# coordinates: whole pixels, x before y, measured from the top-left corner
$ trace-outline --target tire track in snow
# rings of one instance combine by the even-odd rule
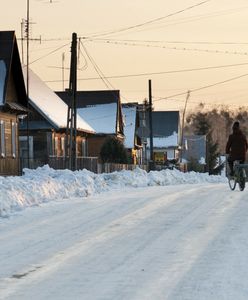
[[[62,266],[63,266],[73,258],[80,255],[86,255],[98,245],[103,244],[115,238],[128,232],[149,217],[154,214],[163,207],[168,206],[183,193],[180,191],[170,195],[165,199],[164,195],[154,200],[152,200],[148,203],[144,203],[143,207],[112,221],[101,229],[91,233],[87,236],[83,236],[82,240],[75,243],[71,246],[61,252],[58,252],[47,260],[43,261],[39,261],[33,266],[27,267],[27,269],[21,270],[13,274],[11,278],[6,278],[0,281],[0,299],[3,299],[15,292],[15,290],[40,281],[47,276],[51,276],[55,272]],[[193,188],[183,192],[186,195],[195,194],[195,188]],[[28,274],[20,279],[16,279],[13,275],[19,276],[17,275]],[[34,271],[33,271],[35,267],[39,267]]]

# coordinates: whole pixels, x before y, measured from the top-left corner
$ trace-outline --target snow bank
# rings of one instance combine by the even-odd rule
[[[12,212],[20,210],[28,207],[46,202],[72,198],[84,198],[90,195],[97,194],[114,189],[125,187],[141,187],[161,185],[169,185],[203,183],[226,182],[226,178],[219,176],[210,176],[206,174],[193,172],[183,173],[177,170],[167,170],[147,172],[138,168],[133,171],[124,171],[110,173],[98,174],[93,173],[85,169],[80,171],[73,172],[69,170],[56,170],[49,168],[49,165],[35,170],[25,169],[22,177],[0,177],[0,217],[7,216]]]

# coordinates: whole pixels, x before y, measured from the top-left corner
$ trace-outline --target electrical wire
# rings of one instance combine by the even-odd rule
[[[96,37],[108,35],[122,32],[137,28],[145,26],[162,20],[176,15],[181,13],[187,11],[204,4],[211,1],[212,0],[206,0],[185,8],[177,11],[173,13],[168,14],[168,15],[156,18],[142,23],[131,26],[126,27],[115,30],[109,31],[101,34],[97,34],[86,37],[81,37],[85,39],[90,38],[94,38]]]
[[[68,43],[64,45],[59,47],[54,50],[50,52],[45,55],[44,55],[37,59],[29,63],[29,65],[30,65],[42,59],[47,57],[63,48],[69,45]]]
[[[154,30],[160,28],[164,28],[169,26],[173,26],[175,25],[188,23],[197,21],[205,19],[211,17],[218,17],[222,15],[226,15],[230,14],[229,10],[227,10],[226,14],[225,11],[218,11],[221,12],[225,12],[223,13],[219,13],[218,15],[218,12],[196,16],[182,18],[181,20],[177,21],[172,21],[171,19],[170,23],[162,24],[161,25],[153,24],[153,26],[148,28],[144,28],[138,31],[135,31],[136,33],[145,31]],[[242,8],[236,10],[238,10],[239,11],[241,9],[242,11],[247,8],[247,6]],[[232,12],[235,10],[231,10],[231,14],[236,12]]]
[[[113,88],[111,84],[108,80],[108,79],[105,78],[105,76],[100,69],[92,57],[89,53],[85,45],[81,42],[82,48],[83,46],[84,51],[91,63],[93,67],[99,76],[100,78],[108,89],[109,89],[110,85]]]
[[[209,70],[214,69],[218,69],[232,67],[247,65],[248,65],[248,62],[244,63],[234,64],[227,65],[211,66],[196,68],[185,69],[173,70],[157,72],[151,72],[134,74],[118,75],[109,76],[105,76],[106,79],[116,79],[120,78],[139,77],[144,76],[169,74],[178,73],[190,72],[197,71]],[[78,78],[79,81],[98,80],[99,80],[99,77],[92,77],[88,78]],[[61,82],[61,80],[51,80],[49,81],[44,81],[47,82]],[[58,67],[56,68],[60,68],[62,67]]]
[[[209,88],[222,84],[235,80],[248,76],[248,73],[247,73],[234,77],[221,81],[211,84],[197,88],[190,90],[190,93],[199,91],[205,89]],[[186,95],[188,92],[189,91],[185,92],[169,96],[157,99],[158,100],[153,100],[157,102],[158,101],[165,100],[169,98],[178,97],[176,96]]]
[[[222,42],[201,41],[182,41],[174,40],[176,41],[157,40],[145,40],[127,39],[116,39],[103,38],[99,39],[95,39],[93,40],[108,41],[115,42],[115,41],[135,43],[149,43],[149,44],[153,43],[157,43],[176,44],[201,44],[220,45],[248,45],[248,42]],[[91,40],[90,38],[89,40]]]
[[[110,89],[111,86],[111,89],[116,90],[116,89],[110,82],[103,73],[98,66],[94,60],[92,56],[91,56],[86,48],[86,46],[82,42],[80,39],[80,42],[86,54],[93,66],[96,71],[107,88]],[[126,100],[126,98],[122,95],[120,95],[120,97]]]
[[[168,50],[187,51],[203,52],[208,53],[224,54],[239,55],[243,55],[247,56],[248,54],[248,52],[243,52],[224,50],[226,51],[218,50],[201,49],[193,48],[184,48],[186,47],[181,48],[175,47],[171,47],[160,45],[144,44],[125,42],[120,41],[116,40],[107,40],[95,39],[93,40],[89,39],[88,41],[92,42],[96,42],[103,43],[119,45],[130,46],[134,46],[152,48],[159,48]]]

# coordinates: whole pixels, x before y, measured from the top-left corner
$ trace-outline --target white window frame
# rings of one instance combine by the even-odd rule
[[[32,159],[33,159],[34,155],[33,146],[33,136],[29,136],[29,158]],[[28,136],[19,136],[19,141],[25,141],[27,144]],[[27,150],[28,149],[27,145],[25,149]]]
[[[61,153],[64,158],[65,156],[65,138],[63,135],[61,138]]]
[[[0,147],[1,157],[5,157],[6,155],[6,150],[5,135],[5,122],[2,120],[0,120],[0,139],[1,139],[0,143]]]
[[[86,157],[87,155],[87,143],[86,139],[82,139],[81,143],[82,149],[82,157]]]
[[[11,121],[11,132],[12,148],[12,157],[15,158],[16,158],[17,146],[16,148],[17,144],[16,146],[16,141],[17,135],[16,137],[17,131],[17,123],[13,121]]]
[[[54,139],[54,156],[57,157],[58,155],[58,136],[55,136]]]

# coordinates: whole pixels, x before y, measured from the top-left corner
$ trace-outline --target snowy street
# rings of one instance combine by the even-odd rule
[[[188,300],[219,299],[248,299],[248,239],[247,235],[248,225],[248,188],[244,192],[230,191],[227,182],[140,187],[135,188],[125,187],[107,191],[82,199],[80,197],[71,199],[45,203],[19,211],[7,217],[0,218],[0,266],[0,299],[50,299],[55,300],[69,299],[104,300],[130,299],[176,299]]]

